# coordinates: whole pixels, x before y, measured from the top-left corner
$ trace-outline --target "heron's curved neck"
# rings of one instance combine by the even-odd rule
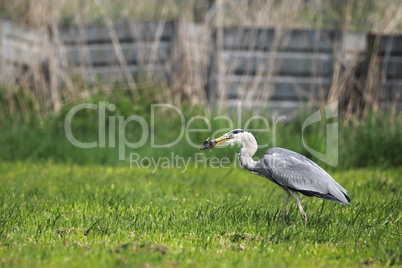
[[[239,156],[238,154],[240,164],[246,169],[250,171],[256,170],[258,162],[253,160],[253,156],[256,152],[258,148],[258,145],[256,140],[254,136],[250,133],[247,134],[249,135],[247,135],[242,143],[243,147],[240,149]]]

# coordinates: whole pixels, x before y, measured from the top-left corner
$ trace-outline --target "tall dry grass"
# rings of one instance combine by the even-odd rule
[[[95,93],[113,95],[116,90],[131,92],[134,101],[149,101],[170,102],[178,105],[185,103],[206,106],[208,102],[206,93],[208,57],[214,49],[208,38],[211,33],[211,27],[234,26],[274,27],[278,31],[289,28],[298,28],[331,29],[345,31],[357,31],[387,33],[400,33],[402,29],[402,10],[398,0],[370,1],[301,0],[233,1],[220,0],[214,1],[176,1],[172,0],[162,1],[94,0],[90,1],[70,0],[55,1],[47,0],[28,1],[24,0],[0,1],[0,13],[2,18],[10,19],[33,29],[51,30],[54,36],[53,40],[54,44],[48,44],[43,52],[48,54],[49,61],[46,65],[27,70],[19,76],[18,86],[8,86],[2,90],[3,114],[11,115],[20,110],[24,118],[28,121],[31,111],[43,115],[59,110],[62,106],[79,98],[85,98]],[[176,18],[181,31],[180,42],[171,63],[165,68],[175,68],[175,63],[180,62],[180,69],[175,71],[172,78],[173,82],[160,88],[153,87],[146,81],[137,81],[127,69],[127,64],[121,52],[121,45],[112,29],[116,21],[149,20],[165,21]],[[124,74],[124,81],[97,81],[89,83],[83,76],[73,76],[63,71],[57,52],[53,50],[54,45],[61,47],[57,25],[61,23],[73,23],[79,25],[90,23],[105,23],[110,31],[114,47]],[[378,90],[379,72],[373,62],[363,62],[357,57],[334,68],[334,78],[330,93],[330,99],[348,100],[345,110],[351,114],[364,103],[363,110],[368,107],[377,109],[380,101]],[[254,84],[243,96],[246,100],[256,98],[269,102],[269,92],[261,91],[256,80]],[[272,66],[276,62],[268,62],[266,66],[258,71],[256,77],[269,78],[272,74]],[[355,75],[366,64],[365,76]]]

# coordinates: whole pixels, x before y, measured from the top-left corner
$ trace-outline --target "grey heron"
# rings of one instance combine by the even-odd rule
[[[313,196],[337,202],[346,205],[350,204],[350,199],[347,195],[347,191],[328,174],[328,173],[315,163],[306,157],[293,151],[282,148],[270,148],[259,161],[255,161],[252,157],[256,153],[258,146],[256,138],[249,132],[239,129],[235,129],[214,140],[207,139],[201,147],[202,150],[211,149],[216,146],[224,144],[233,145],[238,144],[242,145],[238,155],[239,162],[243,168],[254,174],[264,177],[280,186],[284,193],[284,206],[281,219],[285,221],[286,209],[290,195],[294,198],[301,213],[303,221],[307,224],[307,217],[300,203],[298,196],[299,192],[309,197]]]

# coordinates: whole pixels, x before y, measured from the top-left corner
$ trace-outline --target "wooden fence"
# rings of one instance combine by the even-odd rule
[[[47,31],[42,29],[37,29],[33,30],[28,28],[20,27],[10,22],[2,21],[0,25],[1,26],[0,31],[1,40],[0,45],[0,71],[1,85],[13,84],[23,78],[23,74],[29,73],[34,76],[39,75],[38,69],[43,63],[47,61],[48,55],[44,49],[48,44]]]
[[[349,68],[349,66],[363,66],[366,73],[369,68],[377,70],[379,83],[378,90],[383,101],[395,100],[402,103],[402,36],[381,36],[372,34],[306,30],[282,30],[266,28],[240,27],[225,27],[215,28],[201,24],[197,25],[181,21],[159,22],[137,22],[97,25],[62,25],[37,29],[28,29],[3,20],[0,29],[1,44],[0,53],[0,85],[20,83],[24,79],[33,84],[37,91],[48,92],[54,106],[60,98],[59,91],[62,86],[73,82],[77,76],[92,84],[101,81],[125,81],[136,88],[141,80],[157,86],[184,87],[181,93],[196,102],[202,103],[204,99],[221,107],[242,101],[253,106],[268,103],[271,107],[297,109],[301,102],[327,98],[337,86],[333,80],[346,70],[356,72],[356,77],[362,76],[357,71],[363,68]]]
[[[312,101],[327,98],[331,90],[334,90],[333,79],[335,75],[339,76],[341,72],[356,72],[352,75],[359,77],[364,75],[358,73],[366,64],[365,73],[371,65],[379,75],[374,78],[380,80],[377,90],[382,101],[401,101],[402,93],[402,36],[386,36],[358,33],[345,33],[330,31],[296,30],[280,30],[261,28],[231,27],[217,29],[212,36],[214,47],[214,52],[211,56],[208,89],[210,101],[218,103],[219,106],[232,105],[240,100],[251,106],[267,104],[276,110],[287,109],[293,110],[297,109],[307,101]]]
[[[383,35],[367,34],[367,62],[373,64],[375,68],[377,68],[380,73],[380,86],[382,86],[383,94],[385,100],[397,100],[402,101],[402,35]]]
[[[107,25],[59,26],[55,34],[59,35],[57,39],[61,59],[68,72],[82,75],[92,82],[99,78],[107,81],[114,80],[121,80],[128,76],[132,76],[136,80],[140,77],[151,73],[153,78],[157,78],[157,83],[165,83],[168,79],[167,71],[170,67],[173,53],[174,26],[174,22],[145,22],[141,23],[123,23]]]
[[[294,30],[279,32],[272,29],[264,29],[232,27],[223,29],[222,40],[217,40],[217,34],[214,35],[217,49],[214,56],[211,60],[211,70],[209,83],[210,100],[216,100],[223,105],[243,99],[251,105],[255,105],[257,100],[262,103],[270,100],[271,105],[278,101],[281,106],[285,105],[284,101],[292,102],[296,104],[300,101],[305,101],[312,98],[318,98],[321,90],[330,88],[333,69],[333,54],[336,35],[331,32],[308,31],[302,30]]]

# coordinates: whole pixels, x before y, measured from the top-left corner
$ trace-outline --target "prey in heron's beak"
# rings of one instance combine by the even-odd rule
[[[216,146],[224,143],[230,139],[227,135],[224,135],[216,139],[212,140],[209,139],[211,138],[207,138],[203,145],[199,148],[202,150],[208,149],[210,150]]]

